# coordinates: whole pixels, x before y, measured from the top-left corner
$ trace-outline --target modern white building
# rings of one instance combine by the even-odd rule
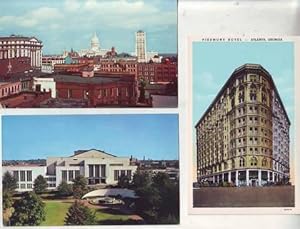
[[[47,92],[51,92],[51,98],[56,98],[56,81],[55,83],[54,78],[48,77],[49,78],[42,77],[44,78],[34,77],[33,80],[33,90],[36,91]]]
[[[33,185],[34,181],[39,175],[44,175],[42,176],[46,177],[46,166],[32,165],[14,165],[12,166],[2,166],[2,171],[3,175],[8,171],[16,178],[17,182],[18,182],[16,191],[30,191],[33,189]]]
[[[81,175],[88,179],[88,185],[113,185],[118,183],[119,177],[126,176],[131,180],[138,166],[131,165],[131,160],[127,157],[120,157],[95,149],[90,150],[79,150],[74,152],[74,155],[67,157],[51,157],[47,158],[46,165],[42,166],[34,165],[25,165],[3,166],[3,174],[7,171],[11,172],[18,181],[18,186],[17,191],[27,191],[32,190],[34,181],[37,176],[41,175],[47,179],[49,189],[56,189],[62,181],[66,181],[67,183],[72,184],[74,178]]]
[[[147,62],[147,57],[146,40],[146,33],[143,31],[140,30],[136,32],[136,55],[138,59],[138,62]]]

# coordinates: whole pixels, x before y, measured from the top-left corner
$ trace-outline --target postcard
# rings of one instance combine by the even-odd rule
[[[297,170],[299,165],[298,161],[296,141],[299,137],[299,131],[296,125],[297,116],[295,102],[299,87],[297,76],[299,72],[299,53],[300,42],[299,38],[265,37],[234,37],[202,37],[189,40],[190,76],[190,112],[189,133],[191,137],[191,154],[190,163],[193,170],[190,175],[190,212],[207,214],[226,213],[230,214],[251,213],[279,213],[286,214],[299,212],[299,203],[296,197],[299,192]]]
[[[106,107],[177,107],[177,0],[171,0],[167,3],[163,0],[153,2],[144,0],[139,1],[69,0],[40,1],[36,0],[21,1],[14,0],[1,2],[0,31],[0,104],[2,108],[83,108]]]
[[[101,114],[93,115],[89,114],[63,115],[2,115],[2,198],[3,222],[4,226],[43,226],[120,225],[179,224],[179,169],[178,114]]]

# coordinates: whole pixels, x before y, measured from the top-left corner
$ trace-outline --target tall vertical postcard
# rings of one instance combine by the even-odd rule
[[[299,83],[296,76],[299,75],[299,38],[265,37],[203,37],[189,41],[189,47],[191,91],[189,132],[191,136],[190,161],[193,171],[190,175],[190,208],[192,213],[292,213],[299,212],[299,201],[296,197],[299,192],[298,182],[299,164],[296,141],[299,137],[299,130],[296,124],[299,119],[299,111],[295,104],[296,93],[299,97]]]

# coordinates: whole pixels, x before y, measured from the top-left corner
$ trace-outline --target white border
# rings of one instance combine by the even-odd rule
[[[300,37],[258,36],[261,38],[267,38],[281,38],[283,43],[285,41],[290,41],[294,43],[294,67],[295,97],[295,122],[294,126],[295,130],[294,151],[294,171],[295,193],[295,207],[241,207],[225,208],[193,207],[193,190],[192,186],[193,180],[193,176],[189,175],[189,193],[188,191],[189,199],[189,213],[192,214],[300,214],[300,191],[299,187],[300,181],[300,176],[298,176],[299,171],[300,159],[296,152],[298,152],[300,147],[296,143],[296,139],[300,138],[299,122],[300,116],[300,107],[296,106],[296,102],[300,95],[299,75],[300,73]],[[203,36],[199,37],[193,36],[188,37],[187,41],[188,51],[187,55],[188,71],[188,89],[189,95],[187,123],[187,134],[189,139],[186,151],[191,152],[189,160],[189,167],[194,168],[193,161],[194,151],[193,136],[193,128],[194,126],[192,120],[193,109],[192,92],[192,83],[193,79],[192,70],[192,56],[193,52],[192,47],[193,42],[201,42],[203,38],[225,38],[226,41],[229,38],[238,38],[243,40],[239,42],[249,42],[251,38],[256,38],[258,37],[243,37],[238,35],[236,36]],[[260,41],[252,41],[256,43]],[[275,42],[282,42],[280,41],[272,41]],[[202,41],[204,42],[209,42],[209,41]],[[235,43],[240,41],[234,41]]]

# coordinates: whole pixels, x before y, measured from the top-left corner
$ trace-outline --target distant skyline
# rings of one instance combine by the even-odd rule
[[[178,114],[129,114],[117,115],[40,115],[2,116],[2,160],[9,160],[45,159],[50,156],[72,156],[76,150],[98,149],[114,155],[128,157],[132,156],[139,159],[166,159],[178,159]]]
[[[0,36],[8,36],[12,34],[28,36],[34,36],[43,42],[43,50],[44,54],[60,54],[65,50],[69,50],[72,48],[77,51],[89,48],[92,35],[96,32],[100,41],[100,47],[104,49],[110,49],[113,45],[118,53],[125,52],[131,53],[135,51],[135,31],[142,30],[147,33],[147,51],[156,51],[162,53],[177,53],[177,0],[101,0],[29,0],[23,1],[11,0],[1,2],[0,29]]]

